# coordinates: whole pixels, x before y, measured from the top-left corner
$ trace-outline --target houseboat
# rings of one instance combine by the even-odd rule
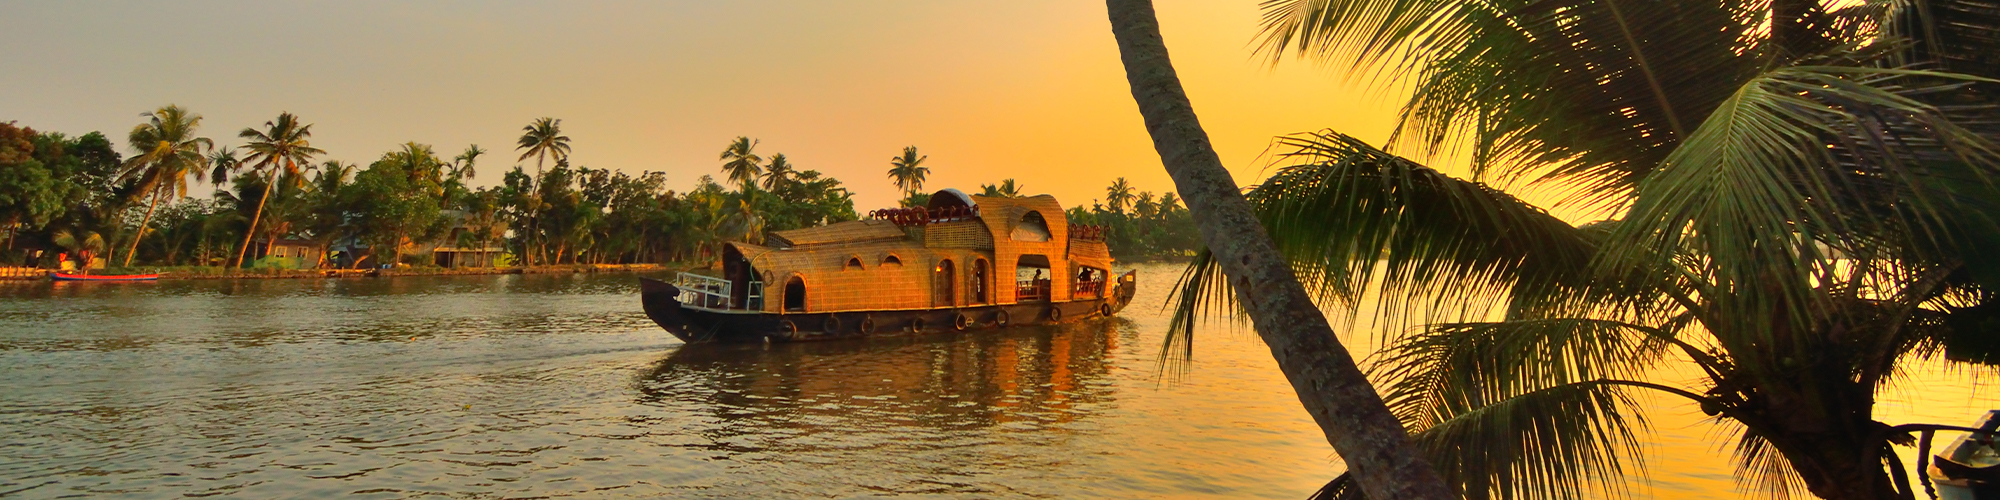
[[[661,327],[686,342],[788,342],[1059,323],[1113,316],[1131,301],[1137,280],[1134,271],[1112,279],[1112,260],[1100,227],[1069,224],[1056,198],[1046,195],[1021,198],[969,196],[953,188],[933,193],[928,206],[873,211],[867,219],[767,234],[763,244],[727,243],[721,247],[720,277],[682,272],[671,282],[641,277],[641,297],[645,313]]]

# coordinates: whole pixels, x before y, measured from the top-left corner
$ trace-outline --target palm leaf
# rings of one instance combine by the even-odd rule
[[[1324,301],[1354,307],[1362,296],[1379,287],[1384,318],[1396,319],[1409,312],[1455,311],[1458,318],[1482,316],[1509,300],[1517,307],[1572,292],[1580,283],[1595,245],[1586,234],[1539,209],[1485,185],[1453,178],[1332,131],[1287,137],[1280,142],[1293,150],[1282,155],[1306,162],[1284,168],[1247,194],[1273,239],[1303,283]],[[1196,318],[1232,304],[1231,297],[1216,294],[1231,290],[1207,253],[1201,252],[1182,276],[1167,348],[1186,350]]]
[[[1989,139],[1956,125],[1934,107],[1897,93],[1905,77],[1964,80],[1972,77],[1923,71],[1845,67],[1795,67],[1772,70],[1744,85],[1643,183],[1632,211],[1613,233],[1600,263],[1615,268],[1646,260],[1641,255],[1706,255],[1697,271],[1718,291],[1706,299],[1729,302],[1736,311],[1777,311],[1795,326],[1804,326],[1831,306],[1823,294],[1816,293],[1813,278],[1831,269],[1833,256],[1824,245],[1853,254],[1895,243],[1891,248],[1918,248],[1916,241],[1884,241],[1889,238],[1936,238],[1946,229],[1940,224],[1958,203],[1925,162],[1904,160],[1924,157],[1911,143],[1919,138],[1947,153],[1960,178],[1991,185],[2000,152]],[[1773,327],[1770,315],[1736,314],[1750,323],[1711,326],[1762,335]]]

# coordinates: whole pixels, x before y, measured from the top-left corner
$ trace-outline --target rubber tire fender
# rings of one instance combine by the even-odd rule
[[[1061,321],[1063,313],[1060,307],[1052,305],[1048,309],[1047,313],[1046,313],[1050,323],[1057,323]]]
[[[871,315],[864,315],[857,325],[858,331],[863,334],[870,334],[874,333],[876,325]]]
[[[926,324],[925,320],[921,317],[917,317],[912,319],[910,323],[910,329],[912,333],[921,333],[924,331]]]
[[[838,316],[830,315],[823,321],[822,328],[822,332],[827,335],[837,335],[841,331],[842,323]]]
[[[1113,310],[1110,304],[1106,303],[1105,304],[1101,304],[1098,310],[1101,316],[1108,317],[1113,316]]]
[[[993,322],[995,326],[1003,327],[1009,324],[1010,320],[1010,315],[1006,310],[1003,309],[997,310],[993,316]]]
[[[952,327],[955,329],[961,331],[970,328],[973,324],[973,320],[970,316],[963,312],[958,312],[954,314]]]
[[[795,340],[800,337],[797,325],[792,321],[788,319],[780,322],[780,331],[779,336],[788,340]]]

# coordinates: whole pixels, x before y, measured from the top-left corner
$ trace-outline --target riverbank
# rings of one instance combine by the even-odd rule
[[[672,264],[590,264],[524,267],[472,268],[409,267],[385,269],[233,269],[191,266],[116,268],[92,270],[91,275],[159,274],[161,280],[258,279],[307,279],[482,275],[523,274],[633,273],[684,270],[698,266],[693,264],[676,263]],[[46,280],[53,270],[20,268],[0,268],[0,281],[25,281]]]

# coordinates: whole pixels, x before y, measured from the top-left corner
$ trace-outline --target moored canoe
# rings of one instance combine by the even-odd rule
[[[84,275],[64,273],[51,273],[52,279],[58,281],[153,281],[159,278],[159,274],[119,275]]]

